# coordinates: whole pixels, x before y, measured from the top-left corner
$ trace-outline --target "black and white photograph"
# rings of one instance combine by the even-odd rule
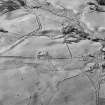
[[[0,105],[105,105],[105,0],[0,0]]]

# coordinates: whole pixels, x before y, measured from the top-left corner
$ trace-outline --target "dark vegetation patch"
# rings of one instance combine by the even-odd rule
[[[0,32],[4,33],[8,33],[9,32],[3,29],[0,29]]]
[[[25,6],[25,2],[22,0],[9,0],[7,1],[2,1],[0,4],[0,11],[1,13],[5,13],[13,11],[22,7]]]
[[[25,6],[26,4],[24,0],[17,0],[20,4],[21,6]]]
[[[96,0],[99,5],[105,5],[105,0]]]
[[[105,10],[99,3],[87,2],[88,5],[90,5],[90,10],[96,11],[99,12],[105,12]]]

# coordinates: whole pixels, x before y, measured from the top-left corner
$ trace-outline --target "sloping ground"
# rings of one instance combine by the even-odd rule
[[[35,15],[29,14],[27,12],[23,11],[19,10],[21,11],[18,10],[14,12],[16,12],[15,14],[13,11],[13,15],[12,13],[9,17],[9,15],[5,16],[5,15],[0,17],[0,27],[1,27],[5,30],[11,33],[24,34],[30,33],[31,32],[37,28],[38,26],[36,25],[38,25],[35,18]]]
[[[105,27],[105,20],[104,16],[105,18],[105,13],[101,13],[95,12],[93,13],[88,13],[84,15],[85,16],[81,18],[85,19],[83,21],[87,24],[88,28],[92,29],[90,30],[95,30],[95,28],[100,28],[101,30],[101,26],[103,30]]]
[[[62,29],[64,26],[76,22],[75,20],[80,21],[75,13],[71,9],[75,11],[79,8],[82,3],[84,3],[84,0],[62,0],[60,1],[52,0],[50,5],[46,3],[51,1],[47,0],[47,1],[42,0],[36,1],[31,0],[27,0],[28,6],[30,7],[21,8],[17,10],[11,12],[11,14],[8,13],[1,16],[0,23],[0,29],[4,29],[0,31],[0,105],[105,105],[105,94],[104,89],[105,91],[104,74],[104,61],[105,57],[103,52],[99,49],[102,49],[101,36],[99,41],[94,41],[90,38],[80,38],[83,36],[79,36],[80,31],[72,36],[71,33],[67,34],[63,34]],[[99,22],[98,19],[100,20],[100,16],[104,21],[104,12],[103,15],[94,12],[89,15],[89,17],[86,13],[86,18],[92,25],[92,27],[98,26],[98,23],[104,26],[104,22]],[[69,36],[73,38],[74,42],[70,43],[65,43],[66,37],[67,37],[69,40]],[[63,10],[62,7],[57,6],[59,4],[63,5],[67,10]],[[103,83],[100,82],[101,76],[103,72]],[[93,13],[97,16],[95,21]],[[35,7],[33,7],[37,5],[42,7]],[[68,18],[72,13],[74,15]],[[84,26],[87,24],[84,20]],[[70,15],[66,14],[67,11]],[[89,33],[92,31],[90,29]],[[84,32],[84,34],[89,35]],[[74,40],[77,39],[77,42]],[[82,13],[80,17],[81,19]],[[35,8],[28,8],[31,7]],[[4,32],[1,31],[5,30]]]

